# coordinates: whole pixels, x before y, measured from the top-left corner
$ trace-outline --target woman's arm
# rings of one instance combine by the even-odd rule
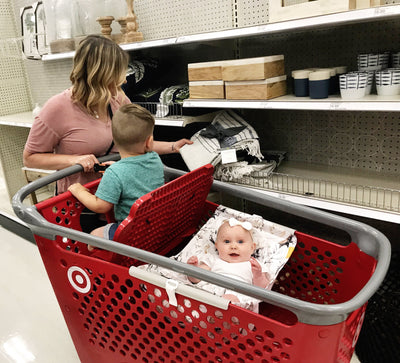
[[[97,158],[92,154],[84,155],[68,155],[49,153],[31,153],[25,150],[24,149],[23,156],[23,162],[26,167],[33,168],[53,170],[58,170],[78,164],[83,166],[85,172],[93,171],[94,164],[98,162]]]
[[[180,140],[172,142],[158,141],[154,141],[154,151],[158,153],[160,155],[174,153],[178,153],[180,148],[185,145],[188,144],[192,144],[194,143],[190,140],[186,139],[180,139]]]

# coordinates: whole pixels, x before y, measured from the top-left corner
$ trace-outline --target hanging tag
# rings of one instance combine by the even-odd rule
[[[175,306],[177,306],[177,301],[175,293],[175,290],[178,288],[179,284],[176,280],[174,280],[170,279],[166,281],[166,286],[165,286],[169,299],[169,304]]]
[[[221,163],[224,164],[232,163],[237,161],[236,149],[224,149],[222,150],[221,151]]]

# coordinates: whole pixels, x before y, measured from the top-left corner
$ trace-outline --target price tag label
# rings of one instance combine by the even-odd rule
[[[225,150],[221,150],[221,163],[224,164],[232,163],[237,161],[236,149],[223,149]]]

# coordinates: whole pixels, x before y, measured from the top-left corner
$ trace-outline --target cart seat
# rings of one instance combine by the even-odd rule
[[[209,164],[185,174],[169,182],[138,199],[133,205],[127,218],[121,222],[114,235],[114,240],[132,246],[138,246],[142,249],[162,255],[179,245],[185,238],[193,235],[196,231],[205,212],[210,210],[209,204],[206,200],[213,181],[213,166]],[[125,266],[130,266],[138,263],[125,256],[113,254],[111,261]]]

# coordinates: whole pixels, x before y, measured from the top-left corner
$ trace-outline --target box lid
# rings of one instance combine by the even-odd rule
[[[214,67],[218,67],[222,66],[222,61],[213,61],[211,62],[206,62],[194,63],[190,63],[188,64],[188,68],[197,68]]]
[[[253,64],[266,63],[282,60],[284,59],[284,55],[274,55],[270,56],[252,58],[238,59],[222,61],[222,66],[226,67],[231,66],[236,66]]]
[[[286,75],[281,75],[283,76],[279,76],[266,79],[262,80],[251,80],[245,81],[247,80],[241,81],[227,81],[225,82],[226,86],[245,85],[252,85],[269,84],[278,82],[285,81],[287,77]]]
[[[190,81],[189,83],[189,87],[192,86],[222,86],[224,85],[224,81],[218,80],[214,80],[212,81]]]

